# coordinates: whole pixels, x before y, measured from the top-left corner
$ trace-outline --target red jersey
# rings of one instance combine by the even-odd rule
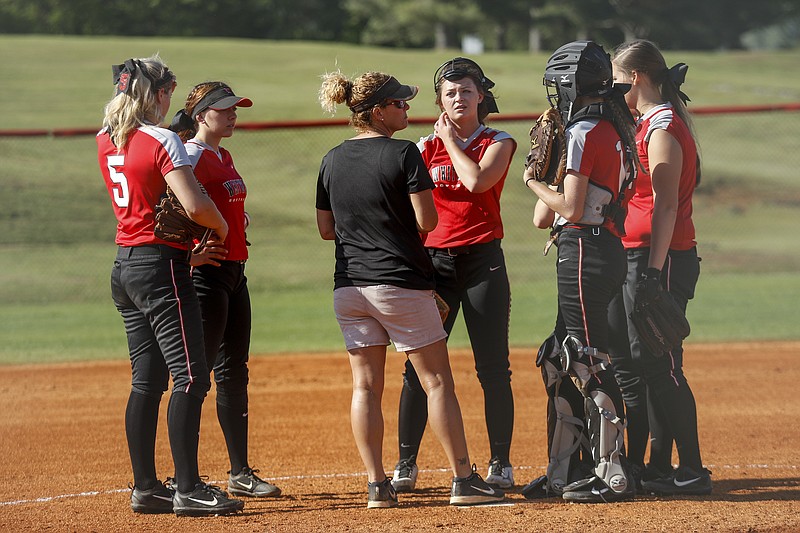
[[[624,163],[624,150],[622,142],[614,126],[610,121],[597,118],[582,119],[569,126],[566,131],[567,141],[567,155],[566,170],[576,172],[588,177],[591,184],[604,190],[611,194],[611,198],[607,203],[613,202],[618,196],[626,175]],[[615,235],[620,236],[612,220],[604,219],[601,225]],[[624,198],[622,204],[623,208],[628,198]]]
[[[653,205],[652,179],[649,173],[648,146],[652,132],[657,129],[664,129],[677,140],[682,149],[683,157],[678,194],[678,210],[670,248],[674,250],[686,250],[696,246],[695,231],[692,219],[692,196],[696,186],[697,164],[697,152],[695,142],[687,125],[674,111],[672,105],[667,103],[655,107],[647,112],[639,121],[636,138],[639,158],[647,172],[640,171],[635,181],[635,191],[628,207],[628,214],[625,225],[627,234],[623,239],[624,248],[650,247]]]
[[[247,190],[243,180],[235,168],[231,154],[223,148],[219,147],[219,153],[215,152],[211,146],[192,138],[187,142],[186,147],[196,178],[205,188],[209,196],[229,225],[229,232],[225,242],[225,247],[228,251],[226,260],[241,261],[248,259],[248,252],[245,239],[244,216],[244,206]]]
[[[166,190],[165,175],[176,168],[190,164],[186,150],[178,135],[167,129],[154,126],[142,126],[132,132],[125,147],[120,152],[112,142],[107,127],[100,131],[96,137],[98,148],[98,162],[107,187],[118,224],[115,242],[123,246],[135,246],[153,244],[164,244],[181,249],[187,249],[186,245],[164,241],[156,237],[153,232],[155,224],[155,207]]]
[[[430,173],[435,185],[434,198],[439,220],[437,227],[431,232],[423,236],[425,246],[433,248],[448,248],[488,242],[504,237],[500,208],[500,198],[508,170],[508,166],[499,181],[490,189],[481,193],[470,192],[462,183],[456,173],[449,155],[442,140],[433,134],[427,137],[421,138],[418,145],[426,166]],[[505,139],[513,139],[508,133],[490,128],[482,125],[467,141],[464,151],[473,161],[479,162],[490,145]]]

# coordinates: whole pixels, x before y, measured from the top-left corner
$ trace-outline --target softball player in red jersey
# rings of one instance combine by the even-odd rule
[[[130,504],[135,512],[189,515],[229,514],[243,509],[243,501],[229,499],[220,490],[201,481],[198,471],[197,454],[201,407],[210,385],[204,352],[202,322],[198,298],[191,279],[187,247],[165,242],[154,236],[154,208],[169,184],[195,221],[213,229],[220,238],[227,236],[228,226],[210,199],[203,195],[192,173],[188,156],[177,134],[158,126],[167,113],[176,84],[173,74],[157,56],[145,59],[132,59],[113,67],[116,95],[105,107],[104,128],[97,134],[98,162],[108,189],[118,223],[116,242],[119,246],[111,277],[112,298],[123,318],[128,338],[132,372],[132,386],[125,417],[126,431],[134,478]],[[157,478],[155,466],[155,443],[159,406],[162,394],[167,390],[170,374],[173,381],[167,420],[178,491],[174,494]]]
[[[232,136],[237,121],[237,107],[251,107],[251,99],[237,97],[227,84],[220,82],[205,82],[194,87],[187,98],[184,109],[177,113],[170,127],[186,142],[186,147],[195,175],[228,223],[229,233],[225,242],[213,242],[202,251],[192,256],[192,275],[201,305],[208,368],[213,370],[217,389],[216,402],[217,415],[226,443],[231,466],[227,491],[238,496],[264,497],[281,495],[280,489],[258,477],[248,461],[248,367],[251,327],[251,308],[245,268],[248,252],[245,234],[246,226],[245,202],[247,191],[244,181],[235,168],[231,153],[219,145],[221,140]]]
[[[668,69],[661,53],[653,43],[642,39],[618,46],[613,63],[615,78],[633,86],[626,97],[629,106],[640,115],[637,133],[638,154],[645,169],[636,180],[635,192],[630,202],[623,243],[627,253],[628,273],[623,292],[624,305],[628,316],[635,304],[653,298],[659,283],[685,311],[688,301],[693,298],[700,270],[692,218],[692,197],[700,176],[697,146],[686,106],[687,96],[680,91],[688,67],[682,63]],[[647,417],[651,434],[649,463],[642,474],[641,484],[644,491],[660,494],[709,494],[712,489],[710,472],[703,467],[700,453],[695,399],[683,371],[683,350],[681,345],[662,357],[650,353],[640,341],[633,325],[628,323],[631,357],[614,361],[615,369],[624,377],[641,377],[646,384],[646,399],[640,389],[625,392],[637,406],[648,405],[641,417]],[[673,439],[677,446],[680,467],[673,472],[671,461]],[[637,434],[637,448],[643,450],[637,460],[642,460],[646,434]]]
[[[449,305],[450,311],[444,325],[449,335],[461,308],[472,346],[477,374],[483,390],[490,455],[487,483],[505,489],[514,486],[513,469],[509,458],[514,422],[514,406],[510,378],[508,336],[510,308],[510,287],[502,248],[503,226],[500,214],[500,198],[517,142],[507,133],[487,127],[483,122],[488,113],[499,111],[491,90],[494,85],[473,60],[457,57],[443,64],[434,75],[436,100],[442,112],[434,127],[434,133],[420,140],[418,145],[435,185],[434,197],[439,218],[437,229],[424,236],[424,244],[434,266],[437,292]],[[399,457],[392,483],[398,491],[414,490],[418,471],[416,460],[427,419],[426,396],[411,362],[407,360],[399,411]]]
[[[559,397],[550,397],[551,391],[548,386],[548,441],[550,461],[547,473],[547,493],[561,494],[566,501],[600,503],[631,499],[634,494],[624,455],[624,408],[620,392],[608,359],[608,306],[625,278],[626,266],[618,222],[596,213],[600,205],[615,205],[624,210],[625,198],[619,198],[626,179],[632,177],[626,159],[634,155],[634,123],[622,96],[624,88],[613,87],[610,58],[600,46],[590,41],[577,41],[560,47],[548,60],[544,79],[550,101],[562,114],[566,123],[567,173],[562,184],[555,189],[533,178],[531,168],[522,175],[526,185],[539,196],[533,222],[540,228],[553,227],[557,234],[558,313],[553,338],[545,342],[536,364],[551,363],[573,379],[560,381]],[[587,432],[592,463],[586,479],[575,479],[581,472],[577,448],[561,449],[568,420],[581,419],[576,436]],[[584,412],[565,412],[565,401],[573,405],[564,389],[576,387],[584,398]]]

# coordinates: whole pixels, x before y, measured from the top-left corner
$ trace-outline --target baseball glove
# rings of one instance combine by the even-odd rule
[[[170,187],[167,187],[166,194],[156,207],[154,234],[160,239],[170,242],[187,244],[192,246],[195,240],[199,241],[201,247],[210,237],[212,230],[195,222],[189,217],[184,208]]]
[[[659,287],[658,293],[650,302],[636,304],[630,316],[641,341],[650,352],[659,357],[670,351],[681,343],[690,334],[690,326],[683,311],[674,300],[669,293]]]
[[[434,298],[443,324],[448,316],[450,310],[449,306],[439,294],[434,291]]]
[[[533,179],[552,185],[558,185],[563,181],[566,171],[566,138],[563,120],[560,112],[554,108],[548,108],[536,121],[530,129],[530,150],[525,161],[525,167],[532,169]]]

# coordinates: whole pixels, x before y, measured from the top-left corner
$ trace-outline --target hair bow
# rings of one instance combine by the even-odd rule
[[[117,89],[116,94],[125,93],[126,95],[129,91],[131,86],[131,79],[139,66],[138,60],[133,59],[128,59],[123,64],[117,65],[112,65],[113,82]]]
[[[175,132],[179,132],[192,129],[195,127],[194,121],[191,116],[187,113],[185,109],[180,109],[175,115],[170,124],[169,129]]]
[[[684,92],[680,90],[680,87],[685,81],[686,74],[689,66],[684,63],[679,63],[668,69],[668,77],[685,106],[690,99]]]

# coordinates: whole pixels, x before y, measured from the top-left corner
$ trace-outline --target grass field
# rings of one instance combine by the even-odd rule
[[[0,137],[0,301],[0,363],[126,357],[124,330],[108,294],[108,273],[114,253],[114,221],[97,167],[93,137]],[[179,77],[179,95],[199,81],[221,77],[255,102],[255,107],[240,112],[240,122],[324,118],[315,98],[321,72],[340,66],[348,75],[369,69],[390,71],[405,82],[421,85],[421,95],[412,102],[411,116],[434,116],[430,76],[439,63],[458,52],[404,51],[326,44],[203,39],[137,39],[64,37],[0,36],[0,59],[5,64],[0,89],[15,98],[0,99],[0,129],[84,127],[99,125],[103,105],[111,93],[110,64],[159,51]],[[795,179],[800,160],[796,140],[800,113],[697,116],[704,159],[704,182],[696,197],[695,209],[703,271],[696,301],[689,305],[693,341],[711,341],[798,338],[792,297],[800,292],[800,252],[790,239],[800,233],[800,187]],[[251,258],[247,268],[254,308],[253,352],[336,350],[342,345],[331,308],[332,244],[319,241],[314,221],[313,198],[318,161],[329,148],[351,134],[347,127],[299,130],[241,131],[226,143],[249,187],[248,210],[253,216]],[[519,179],[529,124],[503,121],[492,124],[510,132],[520,143],[502,199],[506,233],[504,244],[513,292],[511,339],[515,346],[535,346],[550,332],[555,312],[554,255],[543,258],[540,251],[547,234],[529,225],[533,199]],[[799,52],[673,54],[667,59],[685,61],[691,66],[685,89],[695,106],[800,102]],[[482,55],[480,62],[497,83],[502,113],[531,113],[543,109],[544,93],[539,81],[546,56],[514,53]],[[416,125],[396,135],[413,140],[429,130]],[[460,325],[450,341],[458,347],[468,343]]]

